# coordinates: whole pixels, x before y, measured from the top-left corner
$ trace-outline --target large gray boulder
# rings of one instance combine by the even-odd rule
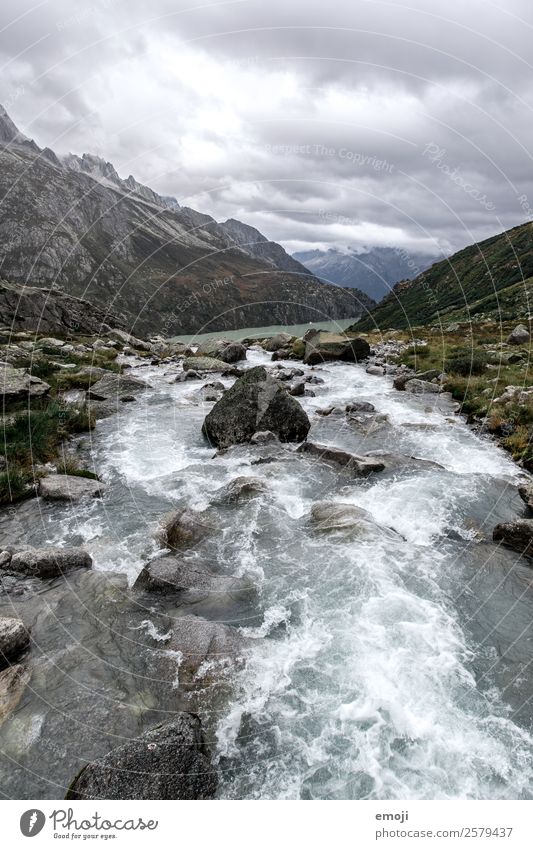
[[[518,489],[520,496],[530,509],[533,511],[533,483],[527,483],[519,486]]]
[[[291,397],[276,379],[260,365],[244,373],[214,406],[204,421],[202,431],[212,444],[220,448],[249,441],[257,431],[272,431],[283,442],[299,442],[305,438],[310,428],[310,423],[306,413],[297,401]]]
[[[0,617],[0,668],[3,668],[19,658],[22,653],[28,648],[30,640],[30,632],[21,620],[9,617]]]
[[[204,740],[201,724],[197,715],[179,711],[170,722],[159,726],[113,750],[103,758],[84,767],[71,784],[66,799],[113,800],[142,799],[165,800],[213,799],[217,786],[217,775]]]
[[[345,531],[358,537],[371,538],[385,538],[396,540],[402,539],[393,529],[384,527],[377,524],[369,512],[353,504],[333,502],[319,502],[312,505],[310,513],[310,521],[317,531],[327,533],[341,531]]]
[[[109,372],[91,386],[88,392],[90,399],[98,401],[103,401],[120,399],[124,396],[134,395],[145,390],[150,387],[145,381],[127,374],[118,374],[113,372]]]
[[[28,548],[13,554],[6,570],[10,572],[18,573],[33,577],[46,578],[56,577],[80,568],[90,568],[92,564],[92,559],[88,553],[80,548],[64,548],[49,547],[45,548]]]
[[[304,364],[313,365],[324,362],[339,360],[343,361],[356,362],[366,359],[370,354],[370,347],[367,341],[360,337],[350,338],[342,334],[338,334],[321,331],[316,331],[304,334],[305,347]]]
[[[151,352],[151,345],[147,342],[136,337],[120,329],[111,329],[107,335],[112,339],[114,339],[120,342],[124,345],[146,352]]]
[[[5,403],[19,402],[42,397],[48,394],[50,386],[39,378],[33,376],[23,369],[19,368],[15,368],[7,363],[0,363],[0,395]]]
[[[527,328],[523,325],[518,325],[512,331],[507,338],[507,343],[513,345],[520,345],[527,344],[530,340],[530,334]]]
[[[533,557],[533,519],[519,519],[512,521],[498,524],[494,529],[493,534],[494,541],[500,541],[521,554],[529,557]]]
[[[293,338],[289,333],[281,332],[271,337],[266,339],[262,344],[263,349],[269,352],[275,352],[289,346]]]
[[[193,679],[200,670],[202,679],[206,684],[209,678],[216,678],[220,673],[241,665],[245,658],[245,644],[237,629],[219,622],[212,621],[193,615],[187,615],[174,620],[170,642],[165,645],[170,652],[180,652],[179,676]]]
[[[39,484],[39,495],[46,500],[58,500],[77,501],[87,498],[93,498],[102,496],[106,488],[105,484],[97,480],[76,475],[53,474],[55,475],[48,475],[40,479]]]
[[[228,503],[235,503],[264,493],[267,489],[265,482],[260,478],[252,476],[240,476],[235,478],[216,492],[217,500]],[[253,437],[257,437],[256,433]]]
[[[355,455],[334,447],[311,442],[305,442],[296,450],[300,453],[312,455],[326,462],[337,464],[356,476],[367,476],[373,473],[383,471],[385,467],[385,463],[381,459],[377,458]]]
[[[202,566],[185,561],[174,555],[168,555],[154,559],[145,565],[134,584],[135,589],[166,594],[173,593],[186,593],[188,597],[201,598],[213,594],[228,594],[236,590],[242,589],[243,583],[231,576],[217,575]]]
[[[218,529],[218,524],[212,514],[207,511],[197,511],[183,507],[165,516],[157,536],[162,546],[174,549],[182,549],[196,544]]]
[[[30,669],[24,664],[11,665],[0,671],[0,727],[4,722],[14,711],[19,703],[30,679],[31,675]]]
[[[183,365],[184,372],[191,370],[201,372],[224,372],[228,371],[228,364],[219,359],[207,356],[193,356],[184,358]]]
[[[439,384],[435,384],[428,381],[417,379],[419,378],[413,378],[406,381],[404,385],[404,390],[409,393],[415,394],[438,393],[441,388]]]
[[[207,356],[224,362],[230,364],[246,359],[246,348],[242,343],[231,340],[220,339],[216,340],[212,339],[201,343],[196,352],[196,356]]]

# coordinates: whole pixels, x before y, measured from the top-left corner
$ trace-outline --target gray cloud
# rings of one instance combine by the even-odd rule
[[[530,49],[533,13],[526,0],[507,0],[504,8],[486,0],[432,0],[344,2],[238,0],[214,3],[155,0],[148,6],[138,0],[89,0],[83,7],[59,0],[40,5],[4,0],[1,13],[0,52],[3,103],[24,132],[59,151],[96,152],[113,162],[123,177],[131,173],[156,189],[220,219],[238,216],[292,249],[310,246],[392,244],[432,251],[437,245],[452,250],[527,220],[533,201],[533,133]]]

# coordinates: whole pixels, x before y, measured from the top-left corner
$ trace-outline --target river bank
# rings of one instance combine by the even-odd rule
[[[252,344],[236,366],[185,380],[182,353],[158,363],[153,352],[118,354],[132,378],[146,384],[133,402],[115,402],[111,414],[69,445],[81,466],[96,471],[106,487],[103,496],[73,504],[36,498],[4,511],[0,518],[2,546],[83,546],[92,556],[92,568],[72,571],[66,579],[12,578],[0,600],[3,615],[19,616],[31,630],[30,681],[0,730],[2,785],[7,796],[62,798],[76,773],[88,763],[182,711],[198,711],[218,774],[219,798],[531,798],[533,785],[530,764],[533,691],[526,669],[531,657],[531,573],[527,560],[491,541],[493,525],[527,513],[516,489],[522,473],[498,447],[467,428],[450,397],[433,391],[419,395],[394,389],[391,374],[367,373],[365,365],[339,361],[307,365],[289,358],[271,362],[272,353]],[[216,451],[202,436],[202,424],[218,397],[236,381],[231,368],[276,370],[309,418],[308,442],[383,462],[381,471],[361,477],[319,452],[302,452],[288,442],[249,443]],[[165,515],[186,508],[211,529],[180,550],[180,564],[212,581],[170,593],[148,593],[134,584],[148,561],[165,553],[156,534]],[[192,668],[186,657],[183,621],[192,615],[230,630],[246,649],[204,659]],[[227,497],[241,477],[255,482],[243,496]],[[331,502],[337,511],[316,523],[316,504]]]

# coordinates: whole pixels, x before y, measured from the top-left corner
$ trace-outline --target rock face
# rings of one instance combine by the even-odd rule
[[[30,639],[30,633],[22,621],[14,618],[0,617],[0,668],[3,668],[19,658],[29,645]]]
[[[377,458],[353,455],[340,449],[311,442],[305,442],[297,449],[299,453],[309,454],[315,456],[324,461],[338,464],[350,472],[357,476],[366,476],[376,472],[382,471],[385,467],[384,462]]]
[[[366,359],[370,354],[370,347],[367,341],[361,338],[349,338],[341,334],[330,333],[323,331],[315,331],[305,334],[305,350],[304,363],[313,365],[324,362],[338,360],[356,362]]]
[[[529,557],[533,557],[533,519],[519,519],[514,521],[498,524],[494,529],[492,538],[496,541],[500,541],[521,554]]]
[[[206,357],[210,357],[221,361],[230,364],[246,359],[246,349],[244,345],[236,341],[220,339],[218,340],[207,340],[201,344],[196,352],[196,356]]]
[[[507,343],[514,345],[522,345],[528,343],[530,340],[530,335],[528,329],[523,325],[519,325],[514,328],[507,338]]]
[[[48,384],[38,378],[33,376],[23,369],[16,368],[6,363],[0,363],[0,394],[6,403],[17,402],[41,397],[49,393],[50,387]]]
[[[67,794],[66,799],[116,800],[139,799],[185,800],[214,798],[217,786],[217,775],[206,747],[199,718],[193,714],[181,712],[170,722],[152,729],[141,736],[112,751],[101,760],[87,765],[74,780]]]
[[[101,497],[107,487],[100,481],[75,475],[66,475],[56,474],[54,475],[49,475],[39,480],[39,495],[47,500],[60,500],[77,501],[87,498]]]
[[[201,512],[185,508],[181,508],[167,515],[163,521],[159,535],[159,540],[163,546],[173,549],[180,549],[194,545],[211,533],[217,530],[218,526],[213,516],[206,511]]]
[[[230,576],[217,575],[206,569],[184,561],[180,558],[173,555],[168,555],[150,561],[143,569],[134,584],[134,588],[150,592],[167,593],[185,592],[189,595],[204,597],[212,593],[225,594],[242,588],[242,583]]]
[[[311,427],[307,415],[298,402],[290,396],[277,380],[262,367],[257,367],[249,370],[226,392],[221,400],[217,402],[204,421],[202,431],[212,444],[220,448],[249,441],[257,431],[272,431],[282,442],[303,441]]]
[[[20,573],[29,576],[44,578],[56,577],[79,568],[90,568],[92,564],[92,559],[88,553],[80,548],[28,548],[13,554],[7,568],[9,572]]]

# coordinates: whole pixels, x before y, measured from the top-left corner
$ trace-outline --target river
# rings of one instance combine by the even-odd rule
[[[69,507],[33,500],[0,516],[1,544],[83,544],[94,558],[94,570],[0,597],[0,613],[19,615],[33,627],[32,678],[14,715],[0,728],[1,788],[5,798],[59,798],[83,764],[192,703],[200,713],[218,757],[221,798],[308,799],[516,799],[533,797],[532,572],[523,559],[489,541],[494,524],[526,513],[516,489],[520,471],[495,444],[474,434],[454,412],[450,401],[440,396],[416,397],[393,389],[390,378],[367,375],[362,366],[336,362],[313,369],[325,382],[312,387],[317,396],[300,399],[312,422],[309,439],[358,453],[379,449],[432,461],[423,465],[412,462],[362,481],[290,447],[241,447],[216,456],[201,435],[201,423],[211,405],[194,399],[199,382],[174,383],[176,369],[135,365],[133,372],[148,381],[152,388],[80,440],[79,456],[110,485],[105,497],[87,506]],[[247,577],[254,589],[243,597],[171,605],[158,597],[148,604],[129,589],[144,562],[157,551],[153,535],[160,517],[180,503],[201,510],[213,503],[215,491],[236,476],[253,474],[265,480],[265,494],[223,511],[223,530],[190,553],[221,573]],[[165,651],[165,629],[183,612],[193,612],[240,627],[252,647],[249,660],[223,691],[184,692],[177,677],[164,681],[154,673],[154,658]],[[371,513],[377,527],[362,536],[349,529],[321,533],[308,522],[311,504],[326,500],[358,505]],[[344,414],[318,415],[318,408],[370,400],[379,415],[370,426],[349,424]],[[248,365],[267,364],[271,357],[256,346],[248,351]]]

